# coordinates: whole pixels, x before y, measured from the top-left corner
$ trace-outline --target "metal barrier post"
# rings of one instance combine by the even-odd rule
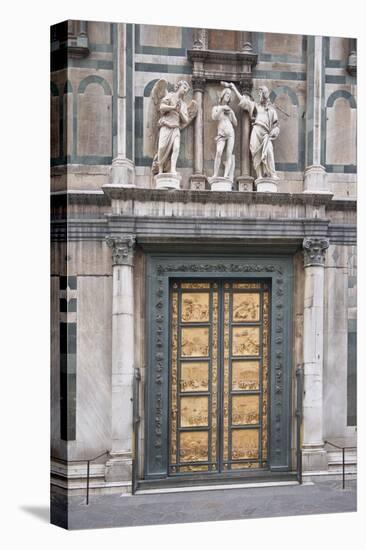
[[[90,460],[88,460],[87,463],[87,487],[86,502],[87,506],[89,503],[89,488],[90,470]]]
[[[302,414],[303,391],[303,366],[299,365],[296,370],[296,413],[296,452],[297,464],[296,468],[297,472],[297,479],[300,484],[302,484],[302,463],[301,440],[301,428],[302,420],[303,412]]]

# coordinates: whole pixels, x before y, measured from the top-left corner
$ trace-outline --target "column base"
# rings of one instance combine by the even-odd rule
[[[111,482],[124,481],[132,484],[132,457],[131,453],[114,453],[110,452],[110,457],[105,466],[105,482]]]
[[[205,175],[201,174],[193,174],[189,179],[190,185],[190,189],[193,190],[204,190],[206,189],[206,185],[207,179]]]
[[[239,191],[245,191],[243,192],[249,191],[253,191],[254,189],[254,178],[250,176],[240,176],[237,178],[238,190]]]
[[[303,446],[302,451],[302,467],[304,472],[319,471],[328,471],[328,460],[327,453],[323,446]]]
[[[178,190],[181,188],[181,184],[182,176],[177,173],[168,173],[164,173],[158,174],[154,176],[154,180],[156,189],[167,189]]]
[[[112,162],[110,173],[110,183],[117,186],[122,187],[135,187],[135,167],[134,163],[130,160],[123,157],[116,157]]]
[[[304,193],[331,193],[327,184],[327,175],[326,171],[324,167],[320,165],[311,165],[306,168],[304,174]]]
[[[210,177],[212,178],[208,178],[208,182],[212,191],[232,191],[232,189],[233,183],[231,179],[224,177]]]
[[[255,182],[257,192],[277,192],[278,177],[262,177],[256,179]]]

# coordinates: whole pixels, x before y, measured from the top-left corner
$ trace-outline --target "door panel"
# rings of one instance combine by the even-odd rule
[[[267,441],[269,313],[269,290],[265,282],[218,282],[214,281],[178,282],[172,284],[170,309],[171,327],[169,458],[169,475],[197,472],[216,472],[241,469],[265,467],[267,459]]]

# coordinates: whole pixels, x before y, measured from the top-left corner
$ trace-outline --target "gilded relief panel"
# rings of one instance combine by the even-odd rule
[[[232,425],[242,425],[259,424],[259,395],[236,395],[232,397]]]
[[[259,361],[232,361],[232,390],[259,390]]]
[[[259,321],[260,317],[260,293],[253,293],[244,292],[240,293],[233,293],[233,322],[254,322]]]
[[[198,431],[181,432],[180,437],[180,458],[181,462],[185,462],[208,461],[208,432]]]
[[[189,322],[209,322],[209,295],[206,291],[206,293],[184,293],[182,297],[182,321]]]
[[[181,392],[202,391],[208,391],[209,385],[209,374],[208,370],[209,368],[207,362],[181,362],[181,369],[180,388]]]
[[[236,429],[232,431],[232,458],[235,460],[249,459],[258,460],[259,434],[259,429]]]
[[[207,357],[209,353],[209,328],[195,327],[191,327],[187,328],[181,328],[181,339],[182,337],[181,345],[182,357]]]
[[[181,427],[208,426],[208,397],[182,397],[180,401],[181,413]]]
[[[235,356],[255,356],[259,354],[260,342],[260,331],[259,327],[233,327],[232,332],[232,354]]]

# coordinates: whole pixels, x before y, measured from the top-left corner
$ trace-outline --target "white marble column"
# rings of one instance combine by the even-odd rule
[[[117,481],[126,486],[126,490],[130,491],[132,479],[132,447],[133,425],[132,418],[133,404],[134,348],[134,304],[133,281],[133,253],[135,241],[135,237],[130,235],[106,238],[107,244],[112,248],[113,276],[112,329],[112,446],[109,459],[106,465],[106,481]]]
[[[129,187],[134,186],[135,174],[135,167],[133,159],[133,155],[129,155],[127,149],[127,139],[133,139],[133,136],[127,136],[128,131],[127,124],[127,118],[132,116],[132,122],[130,131],[132,132],[134,127],[133,121],[134,117],[133,98],[133,70],[131,73],[131,81],[127,82],[128,61],[127,56],[128,48],[133,51],[133,36],[128,38],[127,28],[127,24],[119,23],[114,26],[113,36],[115,68],[114,101],[113,116],[116,129],[116,135],[113,135],[113,157],[110,175],[110,184],[120,187]],[[127,94],[132,94],[132,98],[129,105]],[[130,40],[130,45],[126,42]]]
[[[193,94],[193,98],[197,103],[198,111],[194,121],[194,172],[190,179],[190,189],[204,190],[206,183],[206,176],[204,175],[203,158],[204,145],[203,140],[203,127],[204,123],[203,118],[203,101],[205,85],[205,79],[202,77],[195,76],[192,78]]]
[[[323,430],[323,331],[324,309],[324,275],[325,253],[329,245],[329,239],[306,237],[303,242],[304,254],[305,281],[304,300],[304,333],[303,340],[304,374],[303,419],[303,438],[302,447],[303,471],[323,471],[327,469],[327,455],[324,449]]]
[[[241,174],[237,179],[239,191],[253,191],[253,185],[254,179],[251,175],[251,163],[249,146],[251,130],[251,123],[249,113],[245,110],[241,110],[241,145],[240,149],[241,153]],[[240,88],[242,93],[251,96],[251,93],[253,85],[252,78],[243,78],[240,82]],[[244,44],[243,48],[247,45],[250,46],[249,42]],[[247,49],[242,51],[248,51]]]
[[[306,125],[306,152],[304,179],[304,192],[309,193],[328,193],[327,176],[324,165],[325,161],[324,157],[325,153],[322,133],[325,129],[322,124],[324,105],[325,70],[323,58],[324,53],[323,36],[308,36],[307,41],[307,90]]]

